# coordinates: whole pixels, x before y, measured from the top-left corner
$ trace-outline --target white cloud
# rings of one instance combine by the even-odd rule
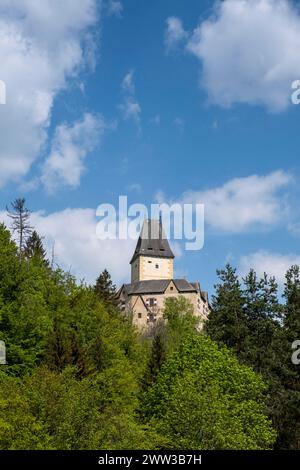
[[[28,173],[33,162],[40,154],[46,141],[54,99],[59,92],[67,87],[68,80],[76,77],[85,64],[92,65],[95,46],[90,31],[98,19],[97,6],[101,3],[94,0],[44,0],[40,2],[28,0],[0,0],[0,52],[1,60],[0,79],[6,83],[7,95],[6,105],[0,107],[0,187],[11,181],[19,181]]]
[[[97,237],[97,223],[101,220],[96,215],[96,211],[91,208],[68,208],[64,210],[48,214],[44,211],[33,212],[30,219],[31,224],[44,239],[42,239],[50,261],[54,250],[54,263],[77,277],[77,281],[83,279],[89,283],[94,283],[98,275],[106,268],[110,273],[114,282],[120,285],[124,282],[130,282],[130,263],[137,241],[138,233],[134,239],[119,240],[121,239],[101,240]],[[182,256],[182,249],[177,241],[172,241],[171,246],[177,258]],[[5,212],[0,212],[0,223],[4,222],[8,228],[12,222]],[[119,227],[121,231],[131,224],[133,219],[122,219]],[[115,225],[112,220],[109,227],[110,232],[114,233]]]
[[[155,125],[158,126],[160,125],[161,120],[160,115],[157,114],[150,119],[150,123]]]
[[[97,220],[95,214],[95,210],[88,208],[70,208],[62,211],[49,214],[42,212],[36,212],[31,214],[31,222],[39,234],[45,237],[44,241],[49,258],[51,259],[53,246],[54,246],[55,262],[64,269],[69,271],[79,279],[84,279],[88,282],[93,283],[98,275],[104,268],[108,269],[112,276],[113,280],[119,284],[130,279],[130,267],[129,262],[135,248],[136,240],[99,240],[96,235]],[[0,220],[2,220],[9,226],[10,222],[4,212],[0,213]]]
[[[168,18],[167,17],[166,24],[167,22],[167,27],[165,33],[165,43],[166,51],[169,52],[175,48],[187,38],[188,34],[184,29],[182,23],[182,21],[178,18],[173,16]]]
[[[52,191],[58,186],[62,184],[72,187],[77,187],[80,183],[81,176],[85,169],[84,161],[89,152],[93,150],[99,142],[107,126],[105,122],[101,116],[95,116],[87,112],[81,120],[77,121],[71,125],[63,124],[57,127],[55,133],[52,143],[50,153],[44,164],[43,169],[42,181],[48,191]]]
[[[173,122],[174,124],[180,132],[183,132],[185,125],[185,123],[183,119],[179,117],[176,117]]]
[[[239,271],[243,277],[248,273],[250,269],[254,269],[261,277],[265,271],[269,276],[274,276],[279,284],[283,286],[285,279],[285,275],[288,269],[293,265],[300,265],[300,255],[290,254],[286,254],[274,253],[262,250],[241,257],[239,265]]]
[[[236,103],[247,103],[253,105],[262,105],[272,111],[280,111],[285,109],[291,101],[291,82],[300,77],[300,19],[299,12],[293,2],[286,0],[225,0],[221,2],[216,2],[213,15],[206,21],[202,22],[194,31],[187,45],[188,50],[200,59],[203,69],[201,82],[213,103],[226,107]]]
[[[120,17],[122,13],[123,9],[123,6],[121,2],[117,0],[109,0],[107,5],[107,9],[108,15],[114,15],[118,17]]]
[[[121,86],[123,90],[131,94],[133,94],[135,93],[134,74],[133,70],[130,70],[125,76],[122,81]]]
[[[288,230],[291,235],[298,238],[300,237],[300,222],[294,221],[292,222],[290,222],[287,227]]]
[[[140,123],[141,117],[140,119],[141,113],[141,107],[139,103],[136,98],[135,92],[134,73],[131,69],[125,76],[122,81],[121,87],[125,95],[123,101],[119,107],[122,112],[124,120],[133,120],[137,127],[139,132],[141,131]]]
[[[278,171],[262,176],[254,175],[246,177],[233,179],[229,181],[222,186],[204,191],[195,192],[191,191],[184,194],[181,202],[204,203],[205,207],[205,222],[215,229],[228,232],[237,233],[242,232],[253,227],[263,227],[267,228],[281,222],[287,215],[287,207],[281,194],[281,190],[291,182],[292,178],[290,175],[282,171]]]
[[[142,191],[142,185],[138,183],[134,183],[128,186],[128,190],[132,192],[141,193]]]
[[[124,100],[120,107],[123,113],[124,120],[128,120],[132,119],[138,126],[140,122],[140,120],[141,108],[139,103],[134,99],[130,97]]]

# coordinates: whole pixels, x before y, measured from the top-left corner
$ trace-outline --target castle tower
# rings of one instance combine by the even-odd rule
[[[194,315],[199,318],[199,323],[198,327],[201,328],[206,320],[209,312],[209,302],[207,292],[201,290],[199,282],[190,282],[185,279],[174,279],[173,267],[174,259],[174,255],[171,249],[163,229],[161,220],[146,219],[144,222],[131,262],[131,283],[122,285],[116,296],[121,310],[131,315],[133,323],[139,328],[147,328],[152,326],[159,320],[163,319],[163,315],[166,299],[173,298],[183,297],[189,302],[193,309]]]
[[[161,220],[146,219],[143,224],[142,230],[136,246],[136,249],[130,262],[131,266],[131,283],[142,281],[152,280],[173,279],[173,274],[174,255],[171,249],[163,229]]]

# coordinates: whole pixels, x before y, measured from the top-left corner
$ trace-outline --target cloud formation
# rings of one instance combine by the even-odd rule
[[[214,11],[210,18],[200,23],[194,31],[187,44],[187,49],[200,60],[202,69],[201,84],[207,92],[211,102],[221,106],[228,107],[235,103],[246,103],[252,105],[261,105],[272,111],[281,111],[287,108],[291,100],[291,83],[300,77],[300,17],[299,12],[293,2],[286,0],[226,0],[215,3]]]
[[[47,131],[50,123],[53,104],[58,93],[67,87],[70,79],[74,79],[85,65],[94,65],[95,44],[92,39],[91,30],[99,17],[97,7],[100,3],[95,0],[44,0],[42,2],[34,2],[30,0],[2,0],[0,4],[0,52],[1,60],[0,79],[6,83],[7,95],[6,105],[0,107],[0,188],[10,181],[20,181],[29,171],[32,164],[40,154],[47,139]]]
[[[70,125],[66,124],[62,124],[57,127],[55,133],[52,143],[50,153],[43,166],[42,182],[48,191],[52,192],[57,187],[63,184],[73,188],[79,186],[81,177],[85,169],[84,161],[87,156],[99,143],[107,126],[102,116],[97,116],[87,113],[79,120]]]
[[[127,120],[131,120],[135,123],[137,127],[139,132],[141,131],[141,107],[139,103],[136,98],[134,76],[134,71],[130,70],[124,77],[121,83],[121,88],[124,93],[124,98],[122,102],[119,107],[123,115],[123,119],[127,121]]]
[[[208,225],[217,230],[232,233],[240,233],[252,228],[266,228],[271,227],[282,221],[287,214],[287,207],[282,197],[281,190],[287,186],[292,180],[291,175],[282,171],[277,171],[263,176],[254,175],[246,177],[233,179],[227,182],[222,186],[204,191],[191,191],[184,194],[180,202],[204,203],[205,207],[205,220]]]
[[[167,53],[175,49],[188,37],[188,33],[184,30],[181,19],[173,16],[166,19],[166,23],[167,25],[165,33],[165,46]]]
[[[241,257],[239,265],[239,271],[243,277],[248,273],[250,269],[254,269],[258,274],[258,275],[263,276],[264,272],[271,276],[275,276],[276,280],[281,287],[284,285],[285,279],[285,275],[288,269],[293,265],[300,265],[300,255],[292,254],[282,254],[261,250]]]
[[[54,251],[55,261],[59,266],[75,275],[78,279],[85,279],[88,283],[93,283],[102,270],[107,268],[111,274],[114,281],[119,284],[130,279],[130,267],[129,262],[135,247],[136,240],[99,240],[96,235],[97,221],[94,209],[88,208],[68,208],[61,211],[48,214],[42,211],[31,213],[31,223],[40,235],[44,237],[44,243],[50,260],[52,256],[52,251]],[[0,213],[0,221],[4,221],[9,227],[10,221],[4,212]]]
[[[108,0],[107,7],[107,12],[109,16],[114,15],[118,17],[119,17],[122,15],[123,7],[122,3],[118,0]]]

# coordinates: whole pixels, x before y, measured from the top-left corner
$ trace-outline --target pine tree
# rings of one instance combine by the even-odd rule
[[[162,365],[166,359],[167,354],[166,347],[166,340],[164,328],[163,324],[156,329],[155,335],[152,341],[152,344],[150,356],[147,368],[143,382],[143,386],[146,388],[154,384],[157,376],[160,370]]]
[[[34,230],[26,241],[26,243],[24,249],[24,253],[25,257],[29,259],[32,258],[43,261],[46,265],[50,264],[46,258],[46,250],[44,249],[42,239],[35,230]]]
[[[103,302],[115,304],[116,288],[112,281],[111,277],[108,271],[105,269],[99,276],[97,279],[95,287],[95,292],[99,299],[103,301]]]
[[[252,366],[258,372],[267,374],[268,376],[272,376],[272,370],[277,367],[274,363],[274,357],[276,356],[277,340],[280,327],[280,321],[281,307],[278,300],[278,287],[274,278],[269,278],[265,273],[262,279],[258,279],[255,271],[251,270],[244,280],[244,291],[245,302],[244,309],[247,327],[247,336],[245,340],[245,347],[242,357],[243,361]]]
[[[300,340],[300,270],[299,266],[292,266],[288,271],[286,275],[286,279],[284,295],[286,301],[283,327],[283,348],[282,367],[282,379],[286,394],[283,406],[283,410],[281,422],[282,432],[280,438],[280,444],[281,448],[292,449],[300,449],[300,366],[292,362],[292,343],[296,340]]]
[[[26,208],[25,203],[25,198],[18,198],[13,202],[11,204],[11,211],[7,206],[7,211],[8,215],[12,220],[11,228],[13,232],[17,234],[17,242],[19,249],[19,254],[21,255],[23,251],[26,241],[27,237],[31,234],[32,228],[30,225],[30,211]]]
[[[216,292],[212,299],[212,311],[209,316],[209,320],[206,324],[205,328],[207,332],[212,339],[233,349],[238,353],[244,350],[245,344],[244,344],[247,331],[246,321],[243,308],[245,299],[235,270],[231,265],[227,264],[224,270],[216,271],[219,277],[221,282],[215,286]]]
[[[286,300],[286,309],[284,319],[284,325],[286,329],[287,335],[290,340],[300,339],[300,270],[299,266],[292,266],[289,270],[286,275],[286,280],[285,287],[284,296]]]

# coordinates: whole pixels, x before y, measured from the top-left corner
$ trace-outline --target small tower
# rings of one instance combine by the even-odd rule
[[[174,255],[171,249],[168,241],[163,230],[161,218],[160,220],[146,219],[143,224],[142,230],[136,246],[134,254],[130,262],[131,266],[131,281],[132,283],[140,281],[166,279],[172,279],[174,274],[173,271]]]

